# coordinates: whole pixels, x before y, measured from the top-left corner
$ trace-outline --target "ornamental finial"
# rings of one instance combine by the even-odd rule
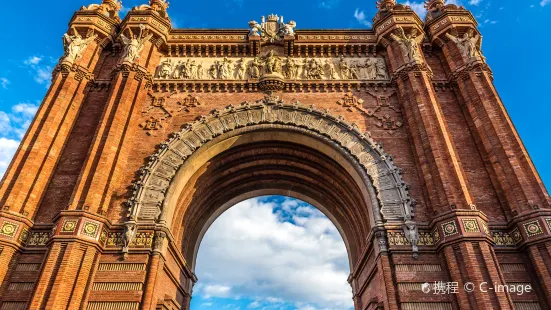
[[[170,3],[165,0],[150,0],[149,3],[150,7],[156,11],[166,11],[168,8]]]
[[[93,11],[98,12],[106,16],[113,18],[119,19],[118,13],[122,7],[122,2],[118,0],[102,0],[102,4],[92,4],[88,6],[83,6],[80,11]]]
[[[428,11],[435,11],[439,10],[443,7],[445,3],[444,0],[425,0],[424,5],[424,6],[427,10]]]
[[[379,0],[376,2],[376,6],[379,11],[391,11],[394,7],[396,5],[396,1],[394,0]]]

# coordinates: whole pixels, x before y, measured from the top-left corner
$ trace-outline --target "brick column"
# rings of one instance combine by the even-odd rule
[[[132,144],[131,135],[126,134],[128,130],[138,127],[140,108],[147,98],[148,91],[152,84],[152,74],[160,56],[158,49],[166,40],[170,26],[169,20],[148,9],[131,11],[122,26],[121,35],[128,37],[137,36],[143,46],[138,55],[132,59],[126,58],[124,44],[119,63],[112,73],[112,85],[106,106],[104,111],[95,137],[75,188],[72,195],[70,205],[70,209],[80,209],[84,208],[101,214],[107,211],[113,188],[118,187],[117,179],[123,173],[128,173],[124,169]]]
[[[380,43],[386,48],[388,65],[392,71],[392,79],[396,87],[403,109],[409,134],[412,140],[415,154],[422,174],[421,178],[428,193],[432,210],[442,212],[449,209],[451,205],[455,205],[459,208],[469,208],[473,203],[473,198],[452,138],[448,131],[448,127],[439,102],[436,99],[435,91],[431,81],[432,73],[425,61],[421,48],[424,33],[421,27],[422,23],[412,10],[401,10],[399,11],[390,11],[385,15],[378,14],[378,18],[374,25]],[[399,38],[415,37],[410,40],[417,43],[419,47],[414,51],[408,51]],[[409,58],[408,54],[418,54],[417,58]]]
[[[80,212],[63,211],[57,220],[57,224],[49,244],[49,250],[28,309],[76,309],[81,309],[92,280],[92,275],[97,262],[101,254],[99,242],[102,230],[106,222],[103,218]]]
[[[509,227],[517,226],[529,243],[526,250],[536,271],[537,277],[532,276],[534,284],[540,282],[546,298],[550,303],[551,287],[545,283],[551,282],[549,270],[546,266],[546,256],[550,258],[547,249],[550,241],[538,240],[546,245],[535,245],[531,239],[540,238],[540,232],[535,233],[533,237],[524,226],[538,221],[539,217],[546,215],[543,208],[548,209],[551,203],[548,193],[514,127],[494,86],[492,73],[480,51],[481,37],[477,29],[477,23],[470,12],[451,6],[436,7],[436,1],[431,1],[425,29],[430,35],[431,42],[440,47],[449,71],[449,80],[455,91],[476,141],[477,147],[485,160],[486,169],[490,174],[493,185],[509,223]],[[488,257],[495,257],[493,246],[489,243],[486,249]],[[496,276],[503,280],[503,273],[496,262]],[[541,230],[541,224],[533,225]],[[541,218],[541,223],[547,223]]]
[[[485,162],[491,174],[496,191],[503,204],[509,219],[518,214],[531,210],[536,206],[540,208],[549,208],[551,204],[550,197],[506,111],[504,106],[493,84],[493,77],[491,71],[480,52],[481,37],[476,28],[477,24],[470,12],[463,10],[451,10],[444,6],[441,13],[427,24],[426,29],[430,34],[432,42],[440,46],[443,54],[450,71],[450,81],[462,103],[472,131],[478,137],[477,141],[478,147],[483,156],[489,160]]]
[[[486,215],[476,210],[475,201],[461,162],[457,154],[456,145],[449,131],[447,120],[438,101],[432,82],[432,71],[426,62],[421,47],[427,40],[415,39],[425,35],[422,22],[412,11],[400,5],[395,5],[394,9],[380,10],[374,24],[379,40],[386,49],[388,62],[392,72],[392,79],[402,103],[408,131],[428,196],[433,213],[436,217],[432,219],[431,226],[437,229],[441,238],[438,245],[450,272],[450,280],[459,284],[462,290],[465,283],[472,282],[476,289],[471,293],[459,292],[455,295],[458,304],[463,308],[494,309],[513,309],[512,300],[508,293],[482,292],[478,289],[481,282],[486,282],[491,286],[495,283],[504,284],[504,279],[496,259],[487,225]]]
[[[47,186],[80,110],[86,94],[85,88],[93,78],[92,72],[96,65],[100,53],[104,47],[110,40],[111,34],[116,29],[117,20],[106,16],[98,12],[78,11],[74,16],[67,35],[72,36],[72,40],[79,36],[88,43],[71,57],[68,51],[54,70],[52,83],[11,164],[0,184],[0,206],[32,218],[36,212],[38,205]]]

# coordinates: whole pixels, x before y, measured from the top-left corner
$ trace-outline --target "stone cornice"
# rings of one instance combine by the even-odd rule
[[[478,60],[480,61],[475,61],[467,64],[460,67],[449,75],[448,82],[453,85],[457,83],[459,79],[468,79],[471,73],[476,72],[480,73],[487,72],[493,80],[493,74],[490,68],[485,61]]]
[[[124,62],[117,65],[112,71],[111,76],[113,79],[117,74],[121,74],[124,76],[128,76],[131,72],[135,73],[134,78],[139,81],[145,80],[145,88],[148,89],[153,85],[153,76],[149,73],[147,69],[135,63]]]
[[[64,62],[60,62],[54,69],[52,75],[54,78],[57,74],[61,74],[65,77],[69,75],[70,73],[74,73],[75,80],[81,81],[84,79],[88,81],[94,81],[94,75],[89,70],[84,67],[74,63]]]
[[[426,72],[431,79],[433,75],[431,68],[424,62],[411,62],[413,63],[406,64],[400,67],[392,74],[391,79],[391,84],[395,84],[398,79],[402,79],[402,80],[410,78],[409,77],[409,73],[414,72]]]

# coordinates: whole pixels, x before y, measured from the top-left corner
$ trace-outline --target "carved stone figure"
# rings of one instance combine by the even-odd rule
[[[366,59],[364,64],[363,66],[365,69],[365,77],[368,79],[373,80],[371,79],[376,79],[377,75],[377,68],[376,70],[377,61],[374,60],[370,58]]]
[[[218,71],[221,79],[225,80],[234,78],[232,76],[232,65],[231,65],[233,61],[229,60],[227,57],[223,57],[225,58],[220,62],[219,63],[219,67]]]
[[[350,68],[348,64],[344,58],[344,56],[341,56],[340,59],[339,63],[339,67],[341,74],[341,78],[344,79],[351,79],[351,72]]]
[[[376,62],[376,79],[381,80],[387,79],[388,78],[386,70],[386,66],[383,59],[379,58],[378,58]]]
[[[285,24],[283,20],[283,16],[279,17],[276,15],[270,14],[272,15],[268,15],[267,19],[263,16],[260,24],[253,20],[249,21],[249,28],[250,26],[249,36],[259,36],[265,41],[274,42],[283,39],[284,35],[290,36],[294,36],[294,29],[296,26],[296,22],[292,21],[286,24]]]
[[[259,78],[260,74],[260,66],[261,64],[259,59],[257,58],[259,57],[255,57],[251,62],[249,69],[249,76],[252,78]]]
[[[181,75],[181,69],[183,65],[183,63],[182,61],[178,61],[175,66],[173,73],[173,79],[180,79]]]
[[[147,34],[144,36],[142,36],[143,31],[146,27],[140,24],[140,35],[133,35],[131,30],[129,29],[131,34],[131,38],[126,37],[124,34],[121,34],[121,39],[124,45],[124,48],[122,58],[122,62],[128,62],[132,63],[139,58],[139,54],[143,48],[145,43],[152,37],[152,34]]]
[[[125,224],[125,229],[123,237],[123,252],[126,253],[128,252],[128,249],[132,241],[132,240],[136,234],[137,230],[137,228],[136,224],[130,223]]]
[[[478,48],[478,44],[481,40],[481,36],[477,34],[478,35],[473,35],[473,29],[470,29],[460,38],[452,35],[446,32],[446,36],[457,45],[465,61],[465,62],[469,63],[475,60],[478,60],[482,58],[482,56]]]
[[[350,80],[351,79],[359,79],[358,68],[359,66],[357,62],[353,62],[349,67]]]
[[[329,59],[326,59],[325,62],[325,67],[327,71],[327,78],[330,79],[335,80],[333,79],[338,79],[338,77],[333,61]]]
[[[197,79],[201,80],[202,78],[203,80],[203,73],[204,67],[203,69],[202,63],[199,63],[197,66]]]
[[[218,61],[215,61],[208,70],[209,77],[212,79],[217,79],[218,77]]]
[[[196,60],[188,60],[187,66],[188,78],[191,79],[197,79],[197,65],[195,61]]]
[[[415,223],[416,222],[410,221],[412,220],[407,220],[405,224],[403,226],[403,230],[406,237],[410,243],[411,243],[414,257],[417,257],[418,253],[418,245],[417,247],[419,236],[418,229]]]
[[[284,35],[289,36],[294,36],[294,29],[296,26],[296,22],[294,21],[290,21],[289,23],[285,24],[283,29]]]
[[[260,36],[260,33],[258,32],[262,31],[262,28],[259,23],[253,20],[252,20],[250,21],[249,22],[249,27],[251,28],[249,34],[247,35],[252,36]]]
[[[159,78],[164,79],[169,79],[173,70],[173,65],[170,60],[165,60],[161,62],[159,70]]]
[[[424,35],[417,35],[417,29],[414,28],[409,35],[406,35],[402,27],[397,28],[397,35],[392,33],[391,36],[393,39],[399,43],[405,63],[417,62],[421,62],[422,58],[419,49],[419,44],[421,44],[424,38]]]
[[[311,60],[307,62],[307,64],[305,68],[306,76],[307,79],[322,79],[323,75],[323,70],[322,66],[320,62],[314,59],[311,59]]]
[[[73,28],[74,35],[72,36],[67,33],[63,35],[63,42],[65,51],[65,55],[63,56],[62,61],[73,63],[76,59],[81,57],[83,52],[86,48],[90,42],[97,38],[97,34],[94,34],[85,39],[83,39],[77,31]]]
[[[274,55],[274,51],[270,50],[266,56],[264,58],[265,72],[266,74],[281,73],[281,61],[279,57]]]
[[[245,62],[242,57],[237,63],[236,66],[236,73],[237,79],[244,79],[245,77],[245,72],[246,68],[245,66]]]

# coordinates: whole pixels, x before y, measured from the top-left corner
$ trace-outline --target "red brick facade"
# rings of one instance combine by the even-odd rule
[[[312,203],[331,218],[344,237],[352,267],[349,279],[356,309],[551,309],[551,200],[492,83],[492,73],[481,54],[476,21],[467,10],[438,0],[427,1],[429,13],[424,23],[410,8],[388,0],[381,0],[372,30],[302,30],[271,15],[262,23],[251,23],[252,30],[215,30],[172,29],[165,0],[155,0],[134,9],[121,21],[117,14],[120,6],[116,0],[104,0],[102,4],[81,8],[70,21],[67,52],[54,71],[51,86],[0,185],[0,309],[189,309],[198,245],[207,228],[220,213],[242,199],[267,194],[287,195]],[[444,294],[423,293],[423,282],[458,282],[458,293]],[[532,286],[525,294],[479,289],[480,283]],[[476,286],[471,293],[462,288],[470,281]],[[256,77],[254,61],[261,67]]]

